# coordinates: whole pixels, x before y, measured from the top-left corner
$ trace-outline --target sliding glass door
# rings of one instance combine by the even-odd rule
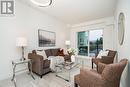
[[[91,56],[92,57],[96,55],[99,51],[103,49],[103,30],[101,29],[99,30],[93,30],[78,32],[77,34],[78,36],[77,40],[78,38],[77,42],[78,40],[77,48],[78,46],[78,55],[87,56]]]

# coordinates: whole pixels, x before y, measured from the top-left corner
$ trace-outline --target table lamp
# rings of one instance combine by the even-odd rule
[[[70,43],[70,41],[68,40],[66,41],[65,42],[66,47],[67,45],[67,49],[69,49]]]
[[[25,60],[24,55],[24,47],[27,46],[27,39],[24,37],[18,37],[16,40],[16,46],[23,48],[22,49],[22,56],[21,60]]]

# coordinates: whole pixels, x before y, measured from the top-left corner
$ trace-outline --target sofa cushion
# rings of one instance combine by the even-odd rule
[[[54,49],[50,49],[52,54],[51,56],[58,56],[58,52],[60,49],[61,48],[58,48]]]
[[[45,52],[47,57],[52,56],[51,50],[50,49],[46,49]]]

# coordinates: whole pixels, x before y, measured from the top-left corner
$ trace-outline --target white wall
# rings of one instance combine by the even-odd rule
[[[21,56],[21,49],[17,47],[16,46],[15,42],[17,37],[18,37],[22,36],[27,37],[28,41],[28,45],[26,48],[26,55],[27,57],[27,53],[33,49],[37,49],[38,47],[38,30],[39,28],[45,30],[52,31],[56,32],[56,47],[60,47],[63,48],[65,47],[64,43],[66,39],[69,39],[69,32],[65,24],[54,18],[47,15],[42,12],[41,12],[29,7],[29,6],[23,4],[17,0],[16,1],[16,5],[15,9],[16,13],[15,16],[11,17],[0,17],[0,53],[0,80],[7,78],[11,76],[12,76],[12,69],[11,60],[15,59],[19,59]]]
[[[114,30],[114,24],[113,19],[114,21],[113,17],[106,17],[108,18],[104,18],[100,19],[87,22],[79,24],[73,25],[71,29],[71,47],[77,48],[77,32],[91,30],[99,29],[103,29],[103,49],[115,49],[114,46],[114,41],[113,36],[114,38],[114,32],[113,34]]]
[[[118,0],[118,2],[115,14],[115,41],[118,52],[118,61],[122,59],[123,58],[127,58],[130,62],[130,8],[129,3],[130,5],[130,0]],[[125,31],[124,42],[122,46],[120,46],[118,42],[118,37],[117,39],[118,35],[118,17],[120,12],[123,12],[125,16]],[[120,87],[130,87],[130,82],[129,83],[129,84],[128,86],[128,82],[129,80],[130,81],[130,76],[130,75],[127,74],[130,73],[130,68],[127,70],[127,68],[130,67],[130,66],[126,67],[126,68],[122,76],[121,85]]]
[[[106,49],[114,49],[114,37],[113,39],[114,35],[114,26],[112,25],[108,25],[104,28],[103,33],[103,40],[104,44],[103,42],[103,48]]]

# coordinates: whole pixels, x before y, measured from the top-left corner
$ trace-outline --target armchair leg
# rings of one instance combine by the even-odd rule
[[[78,84],[74,83],[74,87],[78,87]]]
[[[40,75],[40,77],[41,79],[43,75]]]
[[[98,64],[96,67],[96,68],[98,72]]]
[[[92,70],[93,68],[93,61],[92,63]]]

